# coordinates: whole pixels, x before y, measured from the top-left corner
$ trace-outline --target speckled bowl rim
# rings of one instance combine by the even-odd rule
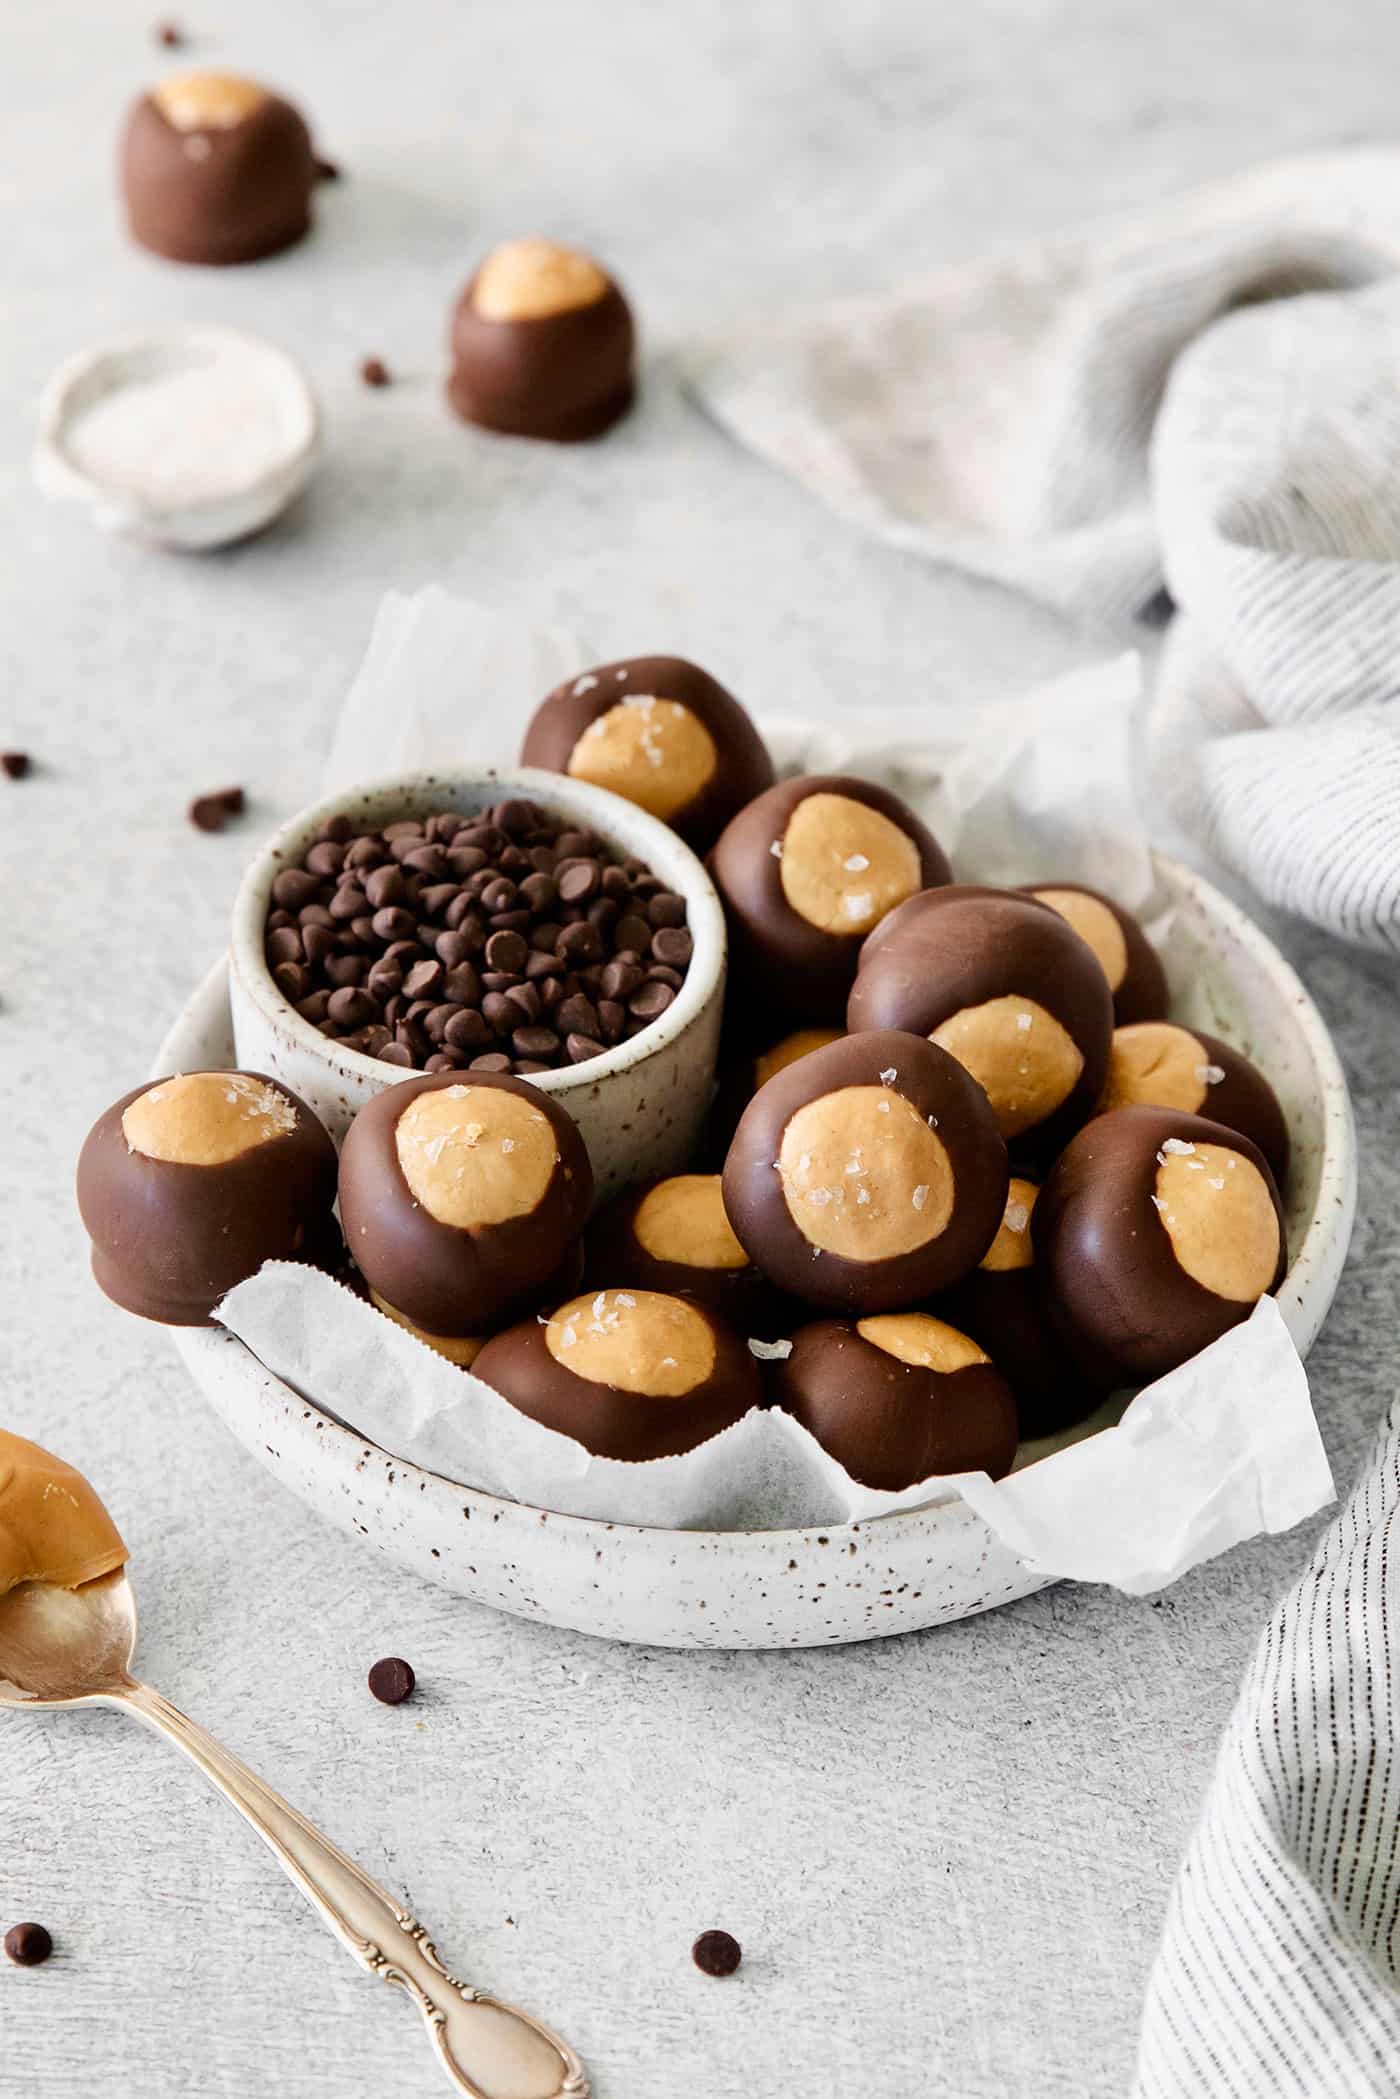
[[[1250,951],[1294,1014],[1321,1087],[1323,1114],[1319,1179],[1311,1216],[1277,1297],[1299,1354],[1306,1355],[1322,1326],[1346,1258],[1356,1211],[1357,1163],[1353,1118],[1344,1070],[1320,1012],[1298,976],[1262,929],[1203,877],[1168,855],[1154,852],[1154,864],[1175,891],[1190,894],[1231,940]],[[317,1428],[320,1447],[343,1440],[353,1470],[357,1457],[377,1456],[407,1478],[445,1488],[495,1523],[533,1527],[543,1521],[588,1543],[626,1532],[672,1554],[705,1553],[718,1538],[737,1554],[766,1561],[811,1545],[843,1544],[860,1536],[890,1536],[898,1526],[913,1530],[937,1519],[964,1520],[971,1514],[956,1495],[885,1515],[796,1529],[672,1530],[566,1515],[498,1497],[431,1472],[389,1452],[330,1415],[265,1369],[237,1338],[218,1330],[176,1330],[176,1343],[195,1376],[208,1351],[234,1348],[246,1355],[249,1375],[280,1393]],[[191,1006],[214,985],[226,965],[219,963],[193,997]],[[1028,1577],[1025,1593],[1048,1584],[1048,1578]],[[168,1068],[163,1045],[154,1072]],[[185,1025],[183,1015],[169,1031],[174,1035]]]
[[[235,899],[231,931],[231,965],[265,1021],[330,1074],[338,1071],[381,1087],[406,1077],[405,1071],[324,1035],[282,995],[264,957],[265,928],[275,876],[298,861],[325,822],[335,815],[378,812],[381,822],[394,802],[491,788],[493,801],[513,797],[536,801],[612,843],[620,824],[646,842],[635,855],[685,899],[694,952],[681,987],[670,1006],[641,1032],[582,1064],[532,1076],[532,1084],[565,1101],[572,1092],[595,1088],[673,1044],[702,1015],[725,973],[728,937],[720,899],[698,855],[666,825],[613,792],[538,768],[459,765],[385,776],[323,798],[286,821],[250,862]]]

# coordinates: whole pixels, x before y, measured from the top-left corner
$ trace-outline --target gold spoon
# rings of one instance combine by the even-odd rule
[[[176,1744],[235,1806],[350,1951],[368,1971],[405,1990],[418,2005],[450,2081],[470,2099],[589,2099],[589,2081],[574,2051],[531,2017],[452,1978],[420,1924],[298,1813],[159,1693],[130,1675],[136,1640],[136,1603],[126,1574],[119,1570],[72,1589],[28,1581],[0,1596],[0,1706],[36,1709],[105,1703],[129,1711]]]

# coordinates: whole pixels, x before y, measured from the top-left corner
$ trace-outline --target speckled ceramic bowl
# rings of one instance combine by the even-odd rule
[[[354,1115],[375,1093],[407,1076],[403,1068],[378,1061],[319,1032],[282,996],[264,961],[264,938],[273,880],[285,867],[297,865],[328,819],[343,812],[363,829],[452,807],[470,815],[513,795],[539,803],[569,823],[591,830],[620,855],[641,859],[673,891],[684,897],[695,949],[685,979],[671,1006],[642,1032],[585,1064],[540,1075],[534,1082],[571,1113],[588,1143],[599,1199],[642,1177],[679,1170],[693,1155],[708,1102],[722,1019],[726,950],[724,918],[717,895],[699,859],[667,826],[608,791],[540,770],[475,767],[416,774],[375,782],[307,809],[281,829],[251,864],[234,905],[228,982],[237,1063],[279,1077],[313,1108],[339,1142]]]
[[[251,1453],[302,1500],[385,1556],[455,1593],[519,1615],[608,1637],[682,1647],[749,1648],[833,1644],[926,1627],[982,1611],[1045,1586],[960,1500],[831,1529],[709,1533],[630,1528],[549,1514],[453,1484],[365,1442],[262,1368],[242,1343],[217,1330],[187,1329],[171,1334],[210,1403]],[[1232,1042],[1259,1062],[1283,1101],[1294,1149],[1286,1207],[1291,1266],[1278,1298],[1294,1341],[1305,1353],[1323,1322],[1345,1259],[1355,1208],[1355,1145],[1345,1080],[1324,1024],[1299,980],[1259,929],[1206,882],[1171,860],[1158,859],[1158,875],[1174,921],[1166,949],[1176,1016]],[[160,1070],[228,1064],[234,1051],[225,968],[217,966],[178,1020],[156,1060]]]

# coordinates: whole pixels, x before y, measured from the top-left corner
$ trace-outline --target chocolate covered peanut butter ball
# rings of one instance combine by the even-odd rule
[[[704,1142],[705,1157],[722,1165],[742,1113],[761,1086],[798,1059],[843,1038],[844,1028],[808,1027],[791,1031],[756,1048],[751,1041],[723,1056],[714,1099],[707,1121]],[[742,1000],[738,1032],[742,1038],[748,1033],[742,1021]]]
[[[592,1286],[639,1288],[692,1299],[721,1315],[740,1335],[771,1339],[790,1324],[791,1308],[755,1266],[726,1218],[720,1175],[692,1173],[663,1178],[622,1195],[597,1217],[588,1232],[585,1281]]]
[[[1279,1101],[1268,1081],[1246,1057],[1219,1038],[1165,1020],[1118,1028],[1112,1038],[1108,1079],[1102,1105],[1105,1111],[1136,1105],[1156,1106],[1204,1116],[1249,1138],[1261,1150],[1280,1188],[1286,1180],[1290,1148],[1288,1130]]]
[[[1005,1147],[984,1094],[956,1060],[920,1036],[878,1031],[844,1039],[790,1064],[759,1091],[741,1118],[723,1173],[724,1206],[734,1230],[757,1267],[782,1289],[810,1305],[858,1316],[919,1304],[961,1280],[981,1259],[1001,1224],[1009,1178]]]
[[[1101,965],[1113,996],[1115,1025],[1122,1026],[1163,1018],[1168,1011],[1168,988],[1162,963],[1136,919],[1107,895],[1076,883],[1054,882],[1026,886],[1026,893],[1055,910],[1091,948]]]
[[[762,1397],[759,1373],[745,1342],[715,1313],[695,1301],[652,1291],[607,1289],[577,1297],[561,1306],[546,1322],[533,1317],[496,1336],[478,1355],[473,1371],[525,1415],[580,1443],[596,1456],[642,1462],[691,1450],[743,1417]]]
[[[1097,1108],[1106,1077],[1113,1016],[1109,985],[1095,954],[1058,913],[1020,893],[963,884],[925,892],[894,911],[865,943],[846,1012],[850,1030],[901,1028],[926,1036],[954,1056],[983,1088],[1007,1144],[1032,1156],[1051,1156]]]
[[[1039,1191],[1031,1180],[1012,1176],[1001,1228],[976,1269],[938,1302],[938,1312],[985,1348],[1013,1391],[1022,1441],[1061,1432],[1087,1417],[1105,1397],[1105,1391],[1073,1355],[1066,1338],[1050,1316],[1034,1256],[1032,1218]]]
[[[311,224],[311,197],[319,175],[309,129],[297,108],[256,82],[230,73],[198,72],[172,77],[138,99],[129,113],[121,150],[121,180],[131,234],[138,243],[167,259],[204,265],[235,264],[271,255],[301,240]]]
[[[342,1147],[339,1188],[342,1223],[348,1247],[379,1307],[437,1347],[443,1339],[476,1340],[543,1300],[573,1252],[591,1205],[593,1182],[587,1152],[577,1126],[562,1108],[527,1082],[504,1074],[439,1072],[394,1085],[373,1098],[355,1117]]]
[[[1017,1409],[1007,1381],[976,1342],[938,1318],[916,1311],[869,1316],[856,1321],[824,1320],[798,1330],[788,1359],[776,1366],[776,1403],[799,1420],[854,1480],[877,1490],[897,1492],[933,1477],[978,1470],[999,1478],[1011,1468],[1017,1447]]]
[[[735,978],[754,1003],[796,1021],[836,1022],[841,1018],[866,935],[915,894],[952,881],[951,867],[934,837],[897,795],[870,782],[846,775],[806,775],[774,786],[736,814],[717,841],[709,864],[727,914]]]
[[[1145,1383],[1174,1369],[1247,1318],[1260,1297],[1276,1290],[1286,1271],[1286,1239],[1278,1192],[1264,1156],[1250,1140],[1204,1117],[1138,1105],[1100,1116],[1078,1133],[1050,1172],[1035,1208],[1033,1234],[1036,1258],[1055,1318],[1064,1320],[1073,1345],[1108,1387]]]
[[[321,1258],[338,1239],[332,1222],[337,1166],[331,1138],[306,1104],[278,1082],[261,1074],[217,1071],[176,1075],[133,1090],[102,1115],[84,1143],[77,1169],[77,1202],[92,1243],[92,1272],[105,1293],[126,1309],[169,1325],[206,1325],[223,1295],[272,1259]]]
[[[528,726],[520,751],[521,762],[613,791],[671,827],[698,851],[705,852],[734,813],[771,784],[774,770],[763,742],[742,705],[702,668],[679,657],[642,656],[600,665],[560,685],[541,702]]]
[[[546,238],[531,237],[504,243],[485,258],[458,299],[451,321],[449,403],[462,419],[498,432],[561,441],[599,437],[625,413],[633,399],[634,328],[630,308],[615,282],[592,257]]]

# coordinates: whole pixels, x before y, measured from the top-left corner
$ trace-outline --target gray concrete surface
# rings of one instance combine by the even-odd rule
[[[696,655],[757,704],[840,712],[870,692],[983,700],[1066,666],[1084,644],[1013,599],[868,545],[706,426],[675,393],[667,353],[689,334],[768,305],[859,287],[1142,201],[1280,149],[1384,133],[1392,121],[1400,16],[1381,0],[1282,10],[1261,0],[988,0],[955,9],[917,0],[653,0],[191,5],[192,62],[244,67],[297,93],[346,174],[304,250],[236,276],[174,270],[126,248],[111,193],[112,138],[125,97],[167,63],[136,0],[51,0],[0,20],[0,206],[5,256],[0,344],[0,744],[34,751],[36,775],[0,791],[0,1418],[82,1463],[119,1511],[134,1550],[146,1670],[411,1901],[462,1973],[550,2016],[586,2053],[604,2099],[1109,2099],[1128,2083],[1140,1995],[1168,1889],[1255,1626],[1306,1550],[1303,1535],[1243,1549],[1150,1602],[1064,1588],[954,1629],[844,1652],[724,1657],[624,1650],[491,1616],[390,1571],[280,1494],[204,1410],[158,1331],[122,1318],[91,1285],[70,1192],[72,1158],[90,1118],[140,1075],[168,1019],[219,946],[237,874],[256,837],[307,797],[381,590],[434,580],[570,623],[612,655],[664,647]],[[61,1946],[48,1969],[0,1971],[0,2092],[18,2099],[200,2094],[200,2099],[423,2099],[443,2088],[410,2009],[363,1980],[233,1818],[177,1759],[112,1716],[0,1724],[0,1917],[46,1920]],[[317,486],[274,533],[227,556],[179,561],[104,541],[32,495],[27,462],[36,392],[56,360],[109,329],[177,316],[247,323],[302,354],[325,397],[330,454]],[[635,291],[650,349],[641,410],[606,446],[563,454],[477,439],[447,420],[438,393],[447,302],[485,242],[542,226],[598,247]],[[1393,1384],[1400,1009],[1393,972],[1294,931],[1286,941],[1333,1025],[1353,1083],[1363,1142],[1363,1203],[1352,1262],[1312,1368],[1319,1412],[1341,1478],[1351,1473]],[[252,798],[244,826],[210,839],[184,824],[189,796],[236,780]],[[393,1712],[367,1698],[363,1671],[383,1651],[415,1661],[422,1697]],[[715,1923],[745,1942],[743,1975],[718,1985],[691,1970],[690,1939]],[[372,350],[402,375],[391,392],[362,390],[354,368]]]

